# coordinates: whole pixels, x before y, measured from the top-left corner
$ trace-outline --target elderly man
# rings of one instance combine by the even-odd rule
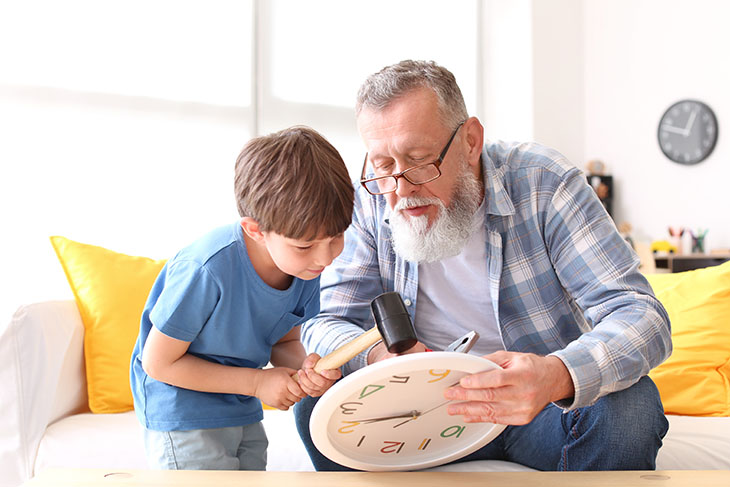
[[[322,276],[321,314],[302,326],[302,339],[309,352],[328,353],[372,326],[368,303],[381,292],[396,291],[403,296],[421,341],[409,353],[441,349],[470,329],[482,336],[473,350],[500,365],[504,369],[471,375],[446,392],[449,414],[462,415],[465,422],[486,421],[509,425],[496,440],[461,460],[496,459],[517,462],[539,470],[654,469],[657,452],[668,427],[658,393],[647,373],[671,353],[669,319],[644,278],[638,272],[638,259],[616,229],[582,173],[557,152],[534,143],[510,144],[484,141],[484,129],[477,118],[468,116],[460,90],[451,72],[431,62],[403,61],[370,76],[358,91],[357,125],[367,149],[351,227],[347,230],[344,252]],[[309,398],[296,407],[297,425],[317,470],[341,469],[317,451],[309,438],[308,419],[315,400]],[[391,356],[381,343],[347,363],[345,373]]]

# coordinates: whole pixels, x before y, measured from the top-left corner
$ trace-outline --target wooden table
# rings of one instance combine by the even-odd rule
[[[730,487],[730,470],[702,471],[626,471],[604,472],[375,472],[254,472],[232,471],[166,471],[136,470],[114,471],[95,469],[47,469],[23,485],[31,487],[74,487],[155,486],[276,487],[443,487],[447,486],[470,487],[610,487]]]

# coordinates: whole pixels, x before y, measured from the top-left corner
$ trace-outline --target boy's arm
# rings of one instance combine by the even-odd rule
[[[314,354],[307,355],[300,339],[300,326],[296,326],[277,342],[272,348],[270,363],[276,367],[301,368],[297,372],[300,386],[304,392],[313,397],[321,396],[341,375],[340,369],[322,371],[318,373],[312,370],[321,356]]]
[[[272,347],[270,361],[273,366],[278,367],[287,367],[293,369],[300,369],[306,357],[306,353],[300,339],[300,326],[295,326]]]
[[[305,394],[296,382],[291,379],[294,369],[282,368],[263,370],[252,368],[228,366],[211,362],[187,353],[190,343],[167,336],[153,326],[143,347],[142,366],[146,373],[155,380],[179,387],[204,392],[237,394],[255,396],[274,407],[285,409],[301,399]]]

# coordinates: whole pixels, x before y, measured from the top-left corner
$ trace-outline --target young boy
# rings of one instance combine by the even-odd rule
[[[314,373],[313,368],[320,357],[314,354],[307,356],[299,339],[299,325],[319,312],[319,275],[343,249],[343,233],[351,222],[354,192],[347,170],[337,150],[315,131],[306,127],[294,127],[250,141],[243,149],[235,165],[235,195],[241,220],[210,232],[168,261],[152,288],[142,316],[140,330],[131,361],[131,378],[136,414],[143,426],[148,460],[152,467],[167,469],[226,469],[265,470],[267,441],[263,428],[261,402],[285,410],[307,395],[319,396],[340,377],[339,369]],[[269,361],[275,367],[262,369]]]

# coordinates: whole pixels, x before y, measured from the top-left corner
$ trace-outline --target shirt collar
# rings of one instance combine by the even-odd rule
[[[481,155],[481,160],[485,192],[486,210],[487,214],[492,214],[502,216],[507,216],[515,214],[515,209],[510,197],[503,183],[506,165],[502,164],[498,169],[492,160],[489,156],[485,145]]]

